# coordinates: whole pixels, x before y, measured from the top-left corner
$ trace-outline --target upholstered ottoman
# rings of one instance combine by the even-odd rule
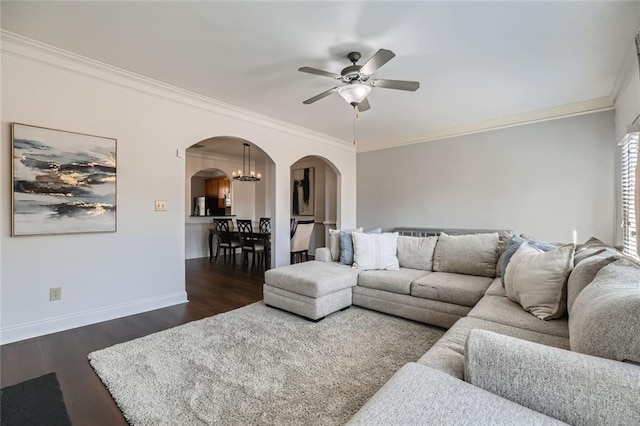
[[[357,282],[358,271],[337,262],[328,262],[310,261],[272,269],[265,272],[265,282],[263,289],[265,304],[317,321],[332,313],[350,306],[352,302],[352,287],[356,286]]]

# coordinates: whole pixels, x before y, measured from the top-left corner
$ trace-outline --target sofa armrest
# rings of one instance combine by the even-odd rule
[[[331,262],[332,260],[330,249],[327,247],[321,247],[316,249],[315,254],[315,258],[313,258],[317,261],[326,262]]]
[[[465,348],[465,380],[474,385],[536,411],[571,424],[595,425],[600,424],[640,424],[640,368],[634,365],[551,347],[483,330],[475,329],[470,332]]]
[[[458,425],[483,424],[500,425],[543,425],[563,423],[497,396],[440,371],[415,363],[408,363],[397,372],[384,385],[349,421],[347,425],[383,426],[392,425],[423,425],[427,424]]]

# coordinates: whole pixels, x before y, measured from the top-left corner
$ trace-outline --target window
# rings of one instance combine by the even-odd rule
[[[635,198],[636,172],[638,145],[638,133],[629,133],[621,143],[621,174],[622,226],[623,253],[638,259],[636,239],[636,209]]]

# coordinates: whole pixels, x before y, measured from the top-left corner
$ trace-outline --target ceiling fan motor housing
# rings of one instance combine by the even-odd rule
[[[361,80],[364,75],[359,72],[362,66],[358,65],[352,65],[345,68],[341,71],[342,81],[348,83],[355,80]]]
[[[351,52],[346,56],[353,64],[344,68],[341,72],[341,80],[346,83],[350,83],[355,81],[359,81],[363,82],[368,80],[369,76],[365,74],[361,74],[360,71],[363,65],[356,65],[356,63],[361,57],[360,52]]]

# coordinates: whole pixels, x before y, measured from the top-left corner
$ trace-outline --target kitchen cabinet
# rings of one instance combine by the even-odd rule
[[[219,187],[218,182],[220,181],[216,178],[217,179],[209,179],[205,180],[205,195],[208,196],[218,196],[219,191]]]
[[[218,195],[221,197],[230,192],[230,182],[228,178],[219,178],[218,183]]]
[[[218,197],[218,207],[225,207],[224,199],[224,195],[230,193],[230,182],[228,178],[224,177],[217,178],[213,178],[205,180],[205,196],[211,196]]]

